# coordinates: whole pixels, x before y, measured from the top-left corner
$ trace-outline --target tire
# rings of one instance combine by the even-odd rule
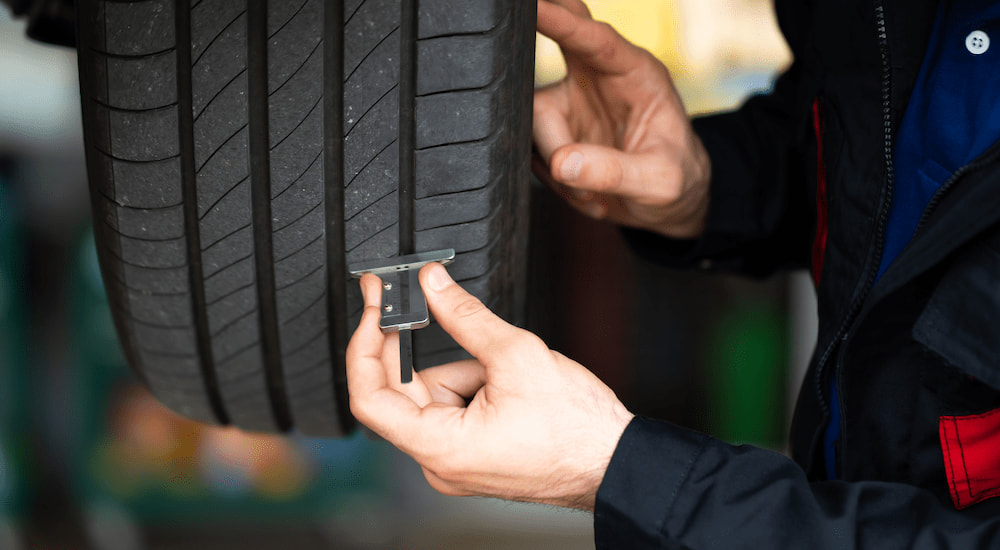
[[[79,57],[86,148],[97,246],[111,308],[128,363],[159,400],[178,413],[197,420],[268,432],[298,431],[313,436],[342,436],[354,428],[347,401],[344,353],[363,306],[356,282],[347,278],[347,263],[445,248],[459,252],[450,273],[500,315],[519,323],[524,300],[535,3],[516,0],[419,0],[329,0],[79,0]],[[413,334],[417,369],[466,356],[436,324]]]

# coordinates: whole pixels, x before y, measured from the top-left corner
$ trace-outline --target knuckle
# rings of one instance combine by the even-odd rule
[[[462,298],[453,309],[455,316],[461,319],[465,319],[480,316],[487,312],[486,306],[479,300],[471,296]]]

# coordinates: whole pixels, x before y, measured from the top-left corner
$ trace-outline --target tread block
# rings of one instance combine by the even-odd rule
[[[251,193],[249,181],[245,180],[234,186],[232,190],[221,197],[211,208],[203,214],[199,225],[202,250],[206,250],[230,236],[237,231],[246,228],[250,222],[250,215],[248,211],[251,204]]]
[[[120,235],[119,238],[121,257],[124,261],[143,267],[156,268],[174,268],[187,265],[187,253],[186,242],[184,238],[160,241],[146,241]]]
[[[193,324],[190,300],[187,295],[167,296],[150,296],[131,290],[126,290],[129,314],[138,321],[147,325],[176,326]]]
[[[344,11],[349,18],[346,23],[344,31],[345,35],[343,56],[344,60],[345,74],[351,74],[362,62],[366,56],[376,48],[377,44],[398,29],[400,22],[399,0],[365,0],[356,10]],[[393,70],[390,66],[385,70]]]
[[[142,112],[134,112],[110,110],[97,105],[98,116],[105,115],[109,121],[111,150],[107,152],[117,160],[136,162],[162,161],[177,156],[179,152],[177,106]]]
[[[255,267],[252,256],[247,256],[228,265],[224,268],[215,272],[216,276],[206,275],[204,282],[205,296],[206,302],[212,303],[236,289],[252,284],[255,279]]]
[[[390,193],[398,187],[394,177],[398,170],[399,161],[398,157],[399,151],[394,138],[388,144],[357,173],[347,180],[347,187],[345,191],[344,203],[345,217],[351,218],[381,198]]]
[[[504,140],[500,139],[500,133],[495,133],[492,137],[480,142],[442,146],[417,152],[417,199],[441,194],[465,191],[482,188],[490,183],[491,174],[503,174],[507,171],[503,169],[507,161],[504,157]]]
[[[148,295],[156,295],[186,293],[190,291],[189,270],[187,266],[171,269],[162,269],[154,271],[122,263],[122,283],[126,284],[131,290]]]
[[[322,50],[319,46],[322,41],[323,5],[322,0],[308,0],[294,16],[273,30],[269,28],[270,37],[268,47],[268,92],[272,93],[287,82],[294,75],[313,70],[305,67],[319,59],[318,66],[322,68]],[[273,26],[280,17],[273,6],[277,4],[295,4],[287,1],[269,2],[268,26]],[[321,79],[313,79],[320,83]]]
[[[420,5],[418,36],[422,39],[436,36],[471,33],[482,33],[487,32],[493,28],[502,13],[508,12],[513,9],[515,2],[525,0],[423,0]]]
[[[485,218],[494,209],[494,205],[505,195],[503,187],[499,185],[492,185],[481,189],[419,199],[415,203],[416,229],[419,231],[470,222]]]
[[[253,254],[253,238],[252,231],[238,231],[225,241],[225,246],[217,246],[203,252],[203,272],[206,279],[215,275],[221,275],[236,263]]]
[[[191,56],[192,62],[198,60],[210,45],[233,27],[241,25],[240,16],[246,13],[246,1],[202,1],[191,9]],[[287,5],[287,2],[277,1],[270,4]],[[245,28],[245,18],[242,22]]]
[[[111,107],[136,110],[156,109],[171,105],[177,102],[176,63],[176,52],[172,50],[164,53],[142,58],[106,58],[108,96],[105,100]]]
[[[185,237],[184,222],[184,213],[182,205],[161,209],[147,209],[125,208],[109,202],[113,210],[113,220],[112,227],[116,227],[120,234],[131,237],[142,238],[177,239]]]
[[[345,242],[348,249],[353,249],[368,239],[389,227],[394,227],[398,214],[399,204],[397,191],[393,191],[347,221],[345,225]]]
[[[214,38],[203,53],[198,58],[193,58],[194,62],[192,69],[192,95],[195,114],[200,113],[210,101],[214,97],[235,78],[246,70],[247,28],[245,12],[237,18],[233,23],[224,29],[218,37]]]
[[[292,256],[275,264],[275,283],[279,298],[279,309],[288,304],[294,303],[305,298],[295,294],[306,288],[318,287],[322,289],[325,282],[325,247],[313,244],[301,253]]]
[[[174,8],[172,0],[151,0],[143,2],[104,2],[105,13],[106,53],[120,55],[146,55],[166,50],[175,46],[174,25]]]
[[[171,158],[162,161],[139,164],[115,160],[111,160],[111,184],[114,192],[110,194],[120,206],[149,209],[172,208],[182,203],[182,195],[180,183],[180,158]]]
[[[230,167],[229,158],[235,156],[233,149],[248,148],[249,132],[245,107],[245,95],[240,96],[237,89],[232,91],[240,98],[231,103],[217,102],[204,111],[201,118],[194,124],[195,156],[196,171],[200,172],[220,154],[227,155],[221,161]],[[232,167],[228,170],[237,170],[241,167]]]
[[[394,88],[391,92],[384,96],[368,111],[363,114],[348,131],[344,139],[345,169],[345,177],[348,181],[364,167],[370,159],[374,157],[386,148],[391,146],[398,136],[398,122],[396,114],[398,110],[398,88]]]
[[[500,231],[503,224],[502,216],[495,211],[491,215],[482,220],[421,231],[416,232],[416,245],[419,250],[434,250],[446,248],[454,248],[457,253],[466,252],[480,249],[488,245],[496,235],[501,235]]]
[[[463,142],[482,140],[490,136],[495,128],[500,127],[507,116],[504,106],[502,86],[478,90],[443,93],[417,98],[416,109],[418,122],[417,135],[417,148],[421,149]]]
[[[465,89],[470,89],[486,87],[503,74],[503,68],[500,61],[502,57],[496,37],[491,34],[485,35],[444,37],[418,41],[418,67],[417,94],[422,95]]]
[[[384,38],[354,71],[350,72],[344,85],[345,111],[345,130],[349,130],[376,102],[394,88],[398,83],[398,71],[400,48],[400,37],[397,31]]]

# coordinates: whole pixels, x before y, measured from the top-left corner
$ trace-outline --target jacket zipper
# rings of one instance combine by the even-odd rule
[[[948,180],[935,192],[922,214],[914,233],[914,235],[918,234],[931,216],[947,192],[952,188],[956,181],[965,175],[992,163],[998,158],[1000,158],[1000,147],[990,154],[962,167],[950,176]]]
[[[825,417],[829,419],[830,407],[824,394],[824,383],[827,377],[826,372],[827,363],[840,343],[847,339],[848,333],[875,281],[883,247],[884,235],[892,200],[894,179],[893,166],[893,143],[891,101],[891,69],[883,1],[877,0],[875,4],[877,31],[881,54],[882,72],[882,99],[884,148],[883,153],[883,160],[885,171],[885,192],[882,198],[876,228],[874,258],[867,272],[865,283],[860,293],[852,303],[835,336],[828,345],[818,363],[814,387],[822,411]],[[842,428],[839,443],[841,450],[845,448],[846,431]],[[841,420],[843,417],[843,392],[839,391],[837,396],[841,403]],[[836,384],[842,386],[839,374]]]

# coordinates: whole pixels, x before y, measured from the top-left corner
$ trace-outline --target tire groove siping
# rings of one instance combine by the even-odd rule
[[[157,159],[141,160],[131,160],[117,157],[101,149],[95,145],[92,145],[93,149],[98,153],[114,161],[138,165],[151,164],[179,158],[179,154]]]
[[[164,105],[150,108],[136,109],[124,108],[111,105],[100,100],[95,97],[90,97],[90,101],[101,107],[112,111],[133,114],[141,114],[167,110],[178,105],[177,101]]]
[[[296,19],[309,2],[309,0],[304,0],[300,6],[296,10],[293,14],[272,33],[268,35],[269,40],[270,39],[276,36],[293,21]]]
[[[110,221],[105,217],[102,222],[107,228],[115,234],[135,241],[155,243],[169,242],[183,240],[187,237],[183,234],[178,237],[159,238],[143,237],[128,234],[112,225]]]
[[[301,351],[311,344],[318,340],[322,336],[326,334],[328,330],[327,326],[324,323],[320,331],[316,332],[315,334],[308,337],[307,340],[298,345],[294,348],[283,353],[283,357],[290,357]]]
[[[217,206],[231,193],[249,180],[249,175],[238,182],[234,184],[228,189],[206,209],[204,213],[199,216],[199,222],[204,220],[215,207]]]
[[[289,184],[275,195],[271,197],[272,202],[277,199],[301,180],[304,175],[309,172],[309,171],[323,155],[323,151],[321,147],[319,152],[305,169]]]
[[[274,145],[270,147],[269,151],[273,153],[280,146],[288,139],[295,134],[310,117],[318,106],[322,104],[323,99],[322,94],[311,107],[307,113],[303,117],[291,130]]]
[[[320,201],[309,209],[309,210],[298,216],[293,220],[280,227],[273,229],[272,234],[275,234],[291,226],[300,221],[318,209],[319,207],[324,205],[324,201]]]
[[[385,100],[393,91],[397,90],[399,86],[397,81],[397,83],[384,93],[361,115],[344,136],[344,142],[348,139],[355,129],[359,127],[362,120]]]
[[[230,136],[217,146],[214,149],[207,159],[200,166],[196,168],[196,173],[200,173],[209,162],[232,140],[238,136],[242,131],[248,128],[249,123],[245,123]]]
[[[365,163],[365,165],[360,168],[358,172],[353,175],[345,187],[345,189],[349,189],[356,179],[376,160],[387,150],[394,145],[398,143],[398,137],[395,138]]]
[[[113,53],[105,51],[93,47],[89,48],[92,53],[107,57],[113,59],[133,60],[144,59],[160,56],[177,51],[177,46],[172,47],[152,52],[137,54],[125,54]]]
[[[201,249],[201,251],[203,254],[215,246],[238,233],[247,229],[251,227],[252,223],[248,222],[248,223],[236,229],[214,241],[210,244]]]
[[[204,277],[204,281],[206,282],[210,279],[223,272],[236,266],[240,263],[247,260],[253,258],[253,251],[247,255],[237,259],[216,271]]]
[[[223,365],[229,363],[240,356],[243,353],[255,347],[260,347],[262,343],[258,340],[257,340],[240,348],[221,359],[216,361],[216,365]],[[266,370],[262,369],[258,369],[251,374],[259,376]],[[229,393],[230,400],[233,400],[233,395]],[[251,373],[247,373],[246,378],[250,377]],[[235,379],[227,379],[227,382],[233,380]],[[236,379],[243,379],[241,377]]]
[[[320,48],[323,44],[323,40],[321,38],[306,57],[304,61],[280,84],[272,91],[268,93],[268,97],[272,97],[276,94],[296,76],[305,66],[313,56]]]
[[[251,281],[250,283],[243,285],[229,291],[222,295],[217,297],[210,301],[206,302],[206,307],[211,307],[228,298],[234,295],[239,292],[253,287],[256,283],[255,281]]]
[[[362,241],[356,245],[348,249],[347,252],[348,254],[359,248],[365,244],[369,242],[378,236],[387,231],[396,227],[398,223],[393,223],[388,226],[380,230],[366,238]]]
[[[356,14],[360,12],[360,11],[366,3],[365,1],[362,1],[349,17],[342,23],[345,28],[351,21]]]
[[[299,318],[306,312],[319,303],[326,297],[327,294],[324,286],[324,288],[317,297],[300,311],[281,322],[282,326],[290,325]]]
[[[349,83],[354,74],[360,69],[373,53],[387,40],[399,31],[400,27],[398,25],[382,38],[367,52],[344,80],[345,84]]]
[[[124,264],[132,267],[157,271],[170,270],[174,270],[188,267],[188,263],[174,266],[149,266],[138,264],[132,261],[127,260],[123,258],[109,247],[104,249],[108,254],[115,258]]]
[[[345,219],[345,223],[349,223],[356,218],[368,212],[376,206],[377,206],[379,202],[398,192],[398,188],[392,188],[391,190],[367,204],[359,211]]]
[[[136,211],[150,211],[163,210],[180,207],[184,205],[183,201],[175,204],[153,207],[137,207],[123,204],[105,194],[103,190],[97,188],[97,191],[102,198],[116,206],[121,208]]]
[[[227,30],[241,18],[247,14],[247,10],[245,9],[237,15],[219,31],[212,38],[205,46],[201,53],[198,56],[192,63],[192,68],[196,67],[205,54],[211,50],[213,46],[221,36],[225,34]]]
[[[312,239],[301,247],[291,252],[280,258],[275,258],[275,264],[280,263],[296,255],[315,243],[324,237],[324,233],[321,233]]]
[[[247,72],[247,68],[244,68],[223,85],[195,115],[194,118],[195,123],[197,123],[203,113],[205,113],[221,94],[222,94],[237,80]]]
[[[277,286],[275,291],[282,291],[292,287],[298,285],[306,280],[313,275],[322,270],[325,266],[322,262],[319,265],[312,269],[308,272],[302,275],[298,278],[282,286]]]
[[[257,306],[256,303],[247,310],[228,320],[221,326],[215,329],[211,334],[214,339],[231,328],[238,323],[244,320],[253,314],[257,312]],[[259,342],[259,339],[255,339],[255,342]]]

